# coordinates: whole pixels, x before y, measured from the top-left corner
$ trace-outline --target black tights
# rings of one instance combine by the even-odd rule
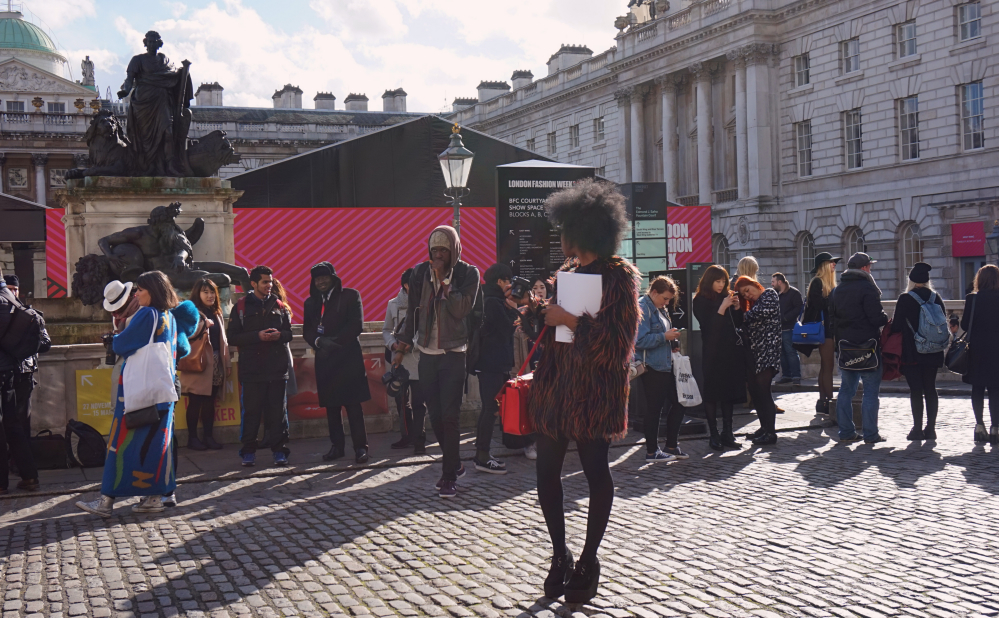
[[[732,427],[733,417],[733,402],[705,402],[705,408],[706,418],[710,434],[713,436],[718,434],[717,423],[717,409],[721,409],[723,420],[723,426],[727,432]]]
[[[756,407],[759,421],[762,429],[767,432],[775,432],[776,414],[776,408],[771,391],[771,385],[776,369],[768,368],[749,377],[747,384]]]
[[[973,386],[971,398],[975,419],[978,424],[985,424],[983,419],[986,386]],[[991,427],[999,426],[999,389],[994,389],[989,386],[989,408],[991,419]]]
[[[597,551],[608,524],[614,497],[613,479],[609,467],[608,457],[610,442],[602,440],[577,444],[578,455],[589,486],[590,496],[585,544],[578,560],[591,563],[596,557]],[[539,503],[543,512],[552,542],[554,555],[563,555],[566,548],[566,536],[561,473],[569,442],[567,438],[554,439],[539,432],[537,436],[537,475]]]
[[[910,403],[913,420],[913,427],[922,428],[922,424],[925,398],[926,428],[934,430],[938,411],[938,396],[935,384],[937,373],[937,367],[914,366],[906,369],[905,377],[910,389]]]
[[[188,404],[186,412],[187,425],[189,436],[197,437],[197,427],[199,419],[204,426],[204,436],[211,436],[213,428],[215,411],[214,397],[210,395],[202,395],[188,394]]]

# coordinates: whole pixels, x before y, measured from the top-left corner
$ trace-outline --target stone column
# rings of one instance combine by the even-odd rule
[[[646,85],[633,87],[630,102],[631,126],[631,158],[632,182],[641,182],[645,180],[643,160],[644,130],[644,99],[649,90]]]
[[[630,159],[630,151],[628,147],[628,134],[626,122],[627,114],[627,110],[630,105],[631,95],[631,88],[625,88],[616,91],[614,96],[619,106],[619,122],[617,123],[618,133],[618,138],[620,178],[620,182],[632,182]]]
[[[660,85],[662,101],[663,153],[663,176],[667,192],[667,199],[672,202],[676,202],[678,195],[678,145],[676,103],[677,90],[684,84],[682,78],[678,73],[656,77],[656,82]]]
[[[734,63],[736,71],[735,92],[736,137],[737,147],[736,157],[737,163],[737,182],[739,199],[746,199],[749,195],[749,179],[747,129],[746,63],[743,50],[733,50],[727,54],[729,60]]]
[[[749,197],[771,196],[773,183],[773,164],[771,114],[770,106],[775,103],[772,99],[768,85],[769,70],[768,61],[777,51],[775,44],[750,44],[744,48],[746,61],[747,121],[747,147],[752,156],[748,161],[748,175]]]
[[[37,204],[46,205],[47,184],[46,171],[46,166],[48,159],[48,154],[32,154],[32,160],[35,167],[36,199]]]
[[[700,204],[709,204],[713,203],[712,190],[712,136],[710,94],[711,86],[710,69],[707,63],[695,62],[689,69],[694,79],[696,86],[696,98],[697,156],[698,182],[698,199]]]

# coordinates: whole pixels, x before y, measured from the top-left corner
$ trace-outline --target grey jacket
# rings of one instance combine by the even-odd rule
[[[382,333],[386,347],[390,348],[399,341],[396,336],[398,330],[405,317],[408,310],[408,295],[405,290],[400,290],[399,294],[388,302]],[[404,354],[402,365],[410,374],[411,380],[418,380],[419,349],[414,348]]]

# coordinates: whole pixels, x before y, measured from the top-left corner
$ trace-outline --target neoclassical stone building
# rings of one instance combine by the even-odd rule
[[[931,0],[730,0],[666,1],[633,0],[629,15],[617,19],[617,46],[597,55],[580,46],[563,46],[549,61],[549,76],[535,81],[527,70],[514,73],[512,90],[505,82],[483,82],[478,100],[456,99],[453,117],[458,122],[566,162],[591,165],[616,182],[666,181],[669,198],[681,204],[712,204],[715,260],[730,266],[746,254],[759,258],[763,272],[784,271],[794,285],[805,286],[815,253],[825,250],[841,256],[863,249],[878,261],[873,271],[887,298],[900,292],[909,266],[920,260],[933,264],[935,284],[948,299],[963,295],[969,277],[988,255],[954,255],[951,224],[977,222],[990,231],[999,211],[996,68],[992,53],[999,41],[999,5],[989,1]]]

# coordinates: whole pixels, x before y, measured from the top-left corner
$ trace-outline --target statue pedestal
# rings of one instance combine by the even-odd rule
[[[201,178],[139,177],[95,177],[67,180],[66,188],[56,192],[58,205],[66,210],[63,219],[66,231],[67,283],[72,281],[76,263],[80,257],[90,253],[99,254],[98,240],[123,229],[146,224],[151,210],[157,206],[165,206],[172,202],[181,202],[183,211],[176,223],[185,230],[199,217],[205,219],[205,232],[194,246],[194,260],[199,261],[214,261],[234,263],[233,204],[244,192],[233,189],[228,181],[213,177]]]

